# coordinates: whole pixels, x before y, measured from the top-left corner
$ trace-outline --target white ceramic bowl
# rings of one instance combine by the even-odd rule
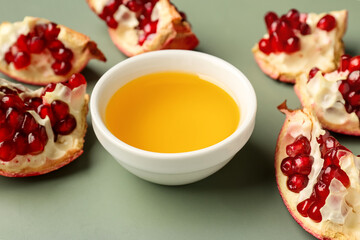
[[[93,127],[96,135],[103,147],[125,168],[139,177],[155,183],[169,185],[179,185],[194,182],[207,177],[221,168],[243,147],[251,135],[254,127],[257,104],[254,89],[246,77],[236,68],[223,60],[213,56],[199,52],[182,50],[163,50],[142,54],[128,59],[119,63],[106,72],[97,83],[93,90],[90,103],[90,107]],[[177,71],[201,74],[209,81],[219,86],[228,92],[237,103],[240,109],[240,122],[235,132],[227,138],[216,144],[206,148],[194,151],[182,153],[159,153],[142,150],[131,146],[116,138],[107,128],[104,123],[105,109],[111,96],[121,87],[128,82],[140,76],[161,71]]]

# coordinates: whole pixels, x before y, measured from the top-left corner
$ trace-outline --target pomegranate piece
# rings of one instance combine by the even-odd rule
[[[345,32],[347,24],[347,11],[334,11],[326,14],[302,13],[295,9],[290,9],[288,12],[280,16],[273,12],[267,12],[264,18],[267,32],[252,49],[255,59],[262,71],[274,79],[285,82],[294,83],[296,78],[305,73],[306,74],[315,66],[323,72],[329,72],[334,71],[337,67],[337,61],[344,52],[342,38]],[[360,68],[360,61],[354,58],[353,63],[354,68]],[[324,54],[330,57],[324,58]],[[330,42],[335,44],[327,44]]]
[[[359,136],[360,132],[360,68],[354,67],[360,56],[356,56],[352,57],[348,55],[341,56],[341,58],[338,70],[329,73],[325,73],[318,69],[311,70],[308,77],[304,76],[299,77],[295,85],[295,91],[301,101],[302,105],[313,109],[317,116],[323,127],[329,130],[340,133]],[[315,75],[315,73],[319,71],[323,73]]]
[[[354,227],[353,220],[359,218],[360,214],[357,210],[358,206],[358,197],[360,197],[359,176],[359,165],[360,157],[356,157],[345,147],[341,145],[338,141],[322,128],[320,122],[309,108],[297,110],[289,110],[284,102],[278,108],[287,115],[277,141],[275,160],[276,179],[280,193],[287,208],[298,223],[307,231],[320,239],[336,239],[340,236],[344,239],[357,239],[358,233],[358,227]]]
[[[51,83],[43,89],[32,91],[18,84],[14,84],[0,78],[0,175],[12,177],[22,177],[43,174],[57,169],[71,162],[81,154],[84,140],[83,139],[86,129],[86,120],[88,97],[86,94],[86,79],[80,74],[74,74],[66,83]],[[56,32],[52,27],[48,28],[43,27],[36,30],[51,39],[56,38]]]
[[[74,31],[62,25],[51,22],[45,19],[30,17],[25,17],[23,21],[15,23],[3,22],[0,26],[0,39],[17,39],[13,42],[0,41],[9,48],[5,52],[3,59],[4,64],[0,64],[0,71],[9,76],[20,81],[31,84],[42,85],[66,81],[73,73],[77,73],[81,71],[91,59],[106,60],[103,54],[97,47],[96,43],[92,41],[86,36],[80,33]],[[20,25],[23,30],[29,29],[29,31],[21,34],[16,38],[16,36],[8,36],[8,32],[16,34]],[[15,29],[11,31],[1,31],[1,29]],[[44,65],[45,61],[50,64]]]
[[[106,22],[110,36],[115,45],[127,56],[131,56],[150,51],[164,49],[192,49],[196,47],[199,42],[195,34],[191,31],[191,27],[187,20],[186,16],[183,12],[179,12],[175,6],[168,0],[154,0],[150,1],[146,0],[113,0],[107,1],[91,0],[87,0],[89,6],[100,18]]]

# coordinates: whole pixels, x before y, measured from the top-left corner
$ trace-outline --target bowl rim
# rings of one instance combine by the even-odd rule
[[[102,75],[95,85],[92,92],[90,102],[90,111],[92,122],[104,136],[118,148],[120,148],[138,156],[154,159],[170,161],[173,160],[177,160],[189,157],[195,157],[214,152],[215,151],[227,145],[249,128],[251,128],[255,120],[257,108],[257,101],[254,89],[247,77],[237,68],[228,62],[215,56],[205,53],[189,50],[172,50],[163,50],[144,53],[124,60],[113,66]],[[99,95],[104,85],[119,68],[126,68],[126,66],[134,63],[140,60],[144,60],[152,59],[166,55],[179,55],[189,55],[189,57],[204,58],[210,61],[215,61],[222,65],[229,70],[235,72],[247,87],[251,97],[250,101],[253,105],[253,107],[249,108],[247,116],[243,121],[231,135],[219,142],[205,148],[186,152],[172,153],[166,153],[154,152],[137,148],[130,145],[122,141],[112,134],[103,121],[98,107]]]

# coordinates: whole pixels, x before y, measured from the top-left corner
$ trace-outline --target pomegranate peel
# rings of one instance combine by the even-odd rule
[[[53,23],[45,19],[33,17],[25,17],[23,21],[14,23],[4,22],[0,25],[0,71],[9,76],[21,82],[39,85],[45,85],[51,82],[55,83],[65,81],[74,73],[80,72],[87,64],[90,59],[97,59],[105,62],[106,59],[102,52],[98,49],[96,43],[90,40],[87,36],[62,25]]]
[[[344,61],[349,61],[358,58],[358,56],[352,57],[354,58],[349,57],[340,63],[339,69],[329,73],[324,73],[319,70],[314,74],[310,73],[309,75],[305,74],[301,75],[296,81],[294,88],[296,93],[304,107],[312,108],[324,128],[339,133],[358,136],[360,135],[360,108],[359,104],[360,95],[358,91],[360,88],[360,65],[356,68],[344,68]]]
[[[344,48],[342,38],[346,30],[348,12],[344,10],[318,14],[312,13],[300,13],[296,10],[292,9],[285,15],[278,17],[274,12],[269,12],[265,17],[268,32],[252,49],[255,60],[263,72],[271,78],[284,82],[295,83],[295,79],[305,72],[307,73],[312,67],[316,66],[324,72],[329,72],[335,70],[342,54],[344,53]],[[330,24],[320,29],[318,22],[328,15],[336,20],[335,27]]]
[[[12,83],[0,78],[0,96],[1,102],[0,106],[1,112],[9,113],[9,109],[15,109],[19,113],[15,119],[20,123],[16,125],[13,124],[9,125],[10,121],[15,122],[7,116],[0,124],[0,146],[1,150],[0,159],[0,175],[11,177],[22,177],[33,176],[47,173],[55,170],[71,162],[81,155],[83,151],[84,138],[87,127],[86,117],[88,110],[88,105],[89,97],[86,93],[86,82],[81,81],[83,77],[79,74],[75,74],[72,78],[74,83],[71,86],[70,81],[63,83],[53,84],[55,87],[42,88],[32,91],[19,84]],[[22,104],[18,104],[12,100],[18,98],[8,98],[8,96],[17,96],[20,100]],[[3,136],[4,130],[3,126],[7,126],[7,136]],[[48,107],[46,112],[41,112],[45,105]],[[66,122],[69,118],[75,120],[68,123]],[[60,125],[63,131],[58,131]],[[77,77],[80,81],[75,81]],[[8,144],[11,148],[6,148]]]
[[[104,19],[104,13],[108,17],[118,18],[114,26],[112,20],[108,27],[109,34],[114,44],[127,56],[133,56],[145,52],[164,49],[192,49],[196,47],[199,42],[192,30],[183,13],[179,12],[173,4],[168,0],[149,1],[143,0],[126,0],[122,1],[116,0],[105,2],[104,6],[97,0],[87,0],[90,7],[99,17]],[[132,3],[140,4],[138,8],[133,9],[128,5]],[[116,10],[111,10],[110,13],[106,13],[110,7],[112,8],[116,4]],[[153,24],[151,29],[146,27],[146,23]],[[152,7],[147,8],[148,5]]]
[[[320,239],[360,239],[360,233],[359,224],[360,222],[360,210],[359,206],[360,190],[359,178],[360,162],[360,158],[354,155],[327,132],[323,129],[316,117],[311,110],[306,108],[297,110],[288,110],[285,103],[278,108],[287,115],[277,141],[275,157],[275,166],[276,178],[279,191],[288,210],[297,222],[307,231]],[[309,155],[313,161],[294,162],[289,155],[296,149],[298,156]],[[302,170],[307,166],[311,166],[311,172]],[[331,155],[330,164],[326,159]],[[306,181],[297,181],[300,177]],[[310,153],[306,145],[311,147]],[[306,144],[299,144],[299,142],[306,142]],[[302,164],[307,165],[300,169]]]

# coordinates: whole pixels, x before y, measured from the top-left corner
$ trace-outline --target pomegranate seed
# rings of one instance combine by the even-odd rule
[[[283,160],[280,167],[281,170],[284,175],[289,176],[293,174],[294,173],[293,168],[293,159],[292,157],[288,157],[284,159]]]
[[[14,56],[10,50],[7,52],[6,51],[5,57],[4,55],[5,60],[7,63],[8,64],[9,64],[14,61]]]
[[[158,20],[155,21],[151,22],[150,22],[145,25],[143,29],[146,34],[156,33]]]
[[[298,193],[306,187],[308,183],[308,177],[300,174],[295,174],[291,176],[290,176],[287,181],[287,186],[289,190],[293,192]]]
[[[113,16],[107,16],[105,20],[108,27],[116,29],[118,27],[118,23]]]
[[[5,122],[6,115],[5,110],[4,110],[0,108],[0,124],[1,124]],[[1,143],[1,139],[0,141]]]
[[[280,20],[280,22],[277,31],[276,31],[279,35],[280,39],[284,40],[284,41],[291,37],[295,36],[294,35],[291,25],[288,20]]]
[[[268,30],[269,30],[271,26],[274,21],[278,20],[278,17],[276,13],[271,11],[269,12],[267,12],[264,18],[265,20],[266,25]]]
[[[14,60],[13,62],[16,69],[21,69],[27,67],[29,64],[30,66],[30,55],[28,53],[24,52],[19,52],[15,54]]]
[[[106,6],[104,9],[106,8],[106,12],[110,15],[115,13],[118,9],[121,3],[120,1],[115,0],[111,0]]]
[[[291,37],[286,40],[284,49],[286,53],[289,53],[290,54],[300,50],[300,41],[298,37],[294,36],[295,37]]]
[[[49,105],[45,105],[43,104],[39,106],[37,110],[38,113],[41,118],[44,119],[45,119],[47,115],[48,116],[50,120],[52,127],[55,123],[55,119],[50,106]]]
[[[16,42],[16,47],[17,45],[18,51],[28,52],[26,51],[30,50],[28,48],[28,37],[23,34],[21,34],[18,38]]]
[[[28,150],[29,154],[35,155],[41,153],[44,149],[45,144],[42,142],[37,132],[33,132],[28,135]]]
[[[58,121],[54,127],[54,130],[57,134],[66,135],[70,134],[76,127],[77,124],[75,119],[73,115],[69,114],[62,120]]]
[[[86,84],[86,80],[84,76],[83,75],[79,73],[76,73],[72,75],[68,81],[67,86],[71,89],[73,89],[83,84]]]
[[[343,72],[347,70],[348,70],[350,62],[351,56],[346,54],[344,55],[342,55],[341,58],[339,70]]]
[[[56,50],[51,52],[52,55],[56,60],[61,61],[69,61],[73,58],[73,54],[71,50],[67,48],[60,48]]]
[[[7,162],[12,160],[16,155],[16,150],[12,141],[4,141],[0,143],[0,160],[3,161]]]
[[[309,140],[304,136],[300,135],[302,136],[297,137],[294,142],[286,147],[286,152],[288,156],[293,157],[294,157],[300,154],[310,154],[311,148]]]
[[[359,91],[360,89],[360,71],[358,70],[356,70],[352,72],[348,75],[347,80],[347,81],[350,85],[353,91]]]
[[[311,34],[311,29],[309,25],[305,23],[300,23],[299,28],[301,34],[303,35],[307,35]]]
[[[14,108],[11,107],[7,109],[6,114],[6,121],[10,128],[17,129],[21,127],[21,123],[22,123],[24,118],[24,114],[23,114]]]
[[[12,94],[8,94],[2,97],[4,98],[1,99],[2,105],[3,107],[8,108],[13,107],[11,108],[22,109],[24,106],[24,104],[20,97],[17,95]]]
[[[321,175],[320,176],[320,180],[326,184],[326,185],[330,185],[331,180],[334,178],[336,170],[338,169],[335,165],[331,165],[327,167],[323,170]]]
[[[27,154],[28,140],[27,136],[19,132],[16,132],[14,136],[13,141],[15,146],[16,152],[19,155],[25,155]]]
[[[126,7],[127,5],[127,9],[128,7],[130,11],[137,12],[141,10],[142,10],[143,6],[142,2],[139,0],[129,0],[131,1],[127,2]]]
[[[315,67],[313,67],[309,72],[309,80],[313,78],[319,70],[319,68]]]
[[[150,22],[150,19],[149,18],[144,16],[145,15],[140,15],[139,18],[139,28],[141,29],[145,28],[143,27]]]
[[[15,94],[16,96],[17,92],[18,91],[15,91],[7,87],[3,86],[0,87],[0,92],[4,93],[5,94]]]
[[[328,32],[332,30],[336,27],[336,20],[332,15],[328,14],[321,18],[317,24],[317,28],[322,29],[320,30],[328,31]]]
[[[290,21],[291,25],[293,28],[297,28],[300,22],[299,21],[300,14],[299,11],[295,9],[291,9],[291,11],[290,9],[286,15],[286,18]]]
[[[316,203],[312,204],[309,208],[308,213],[309,218],[316,222],[321,222],[322,218],[320,211],[321,207],[322,207],[321,204],[317,204]]]
[[[350,91],[350,86],[347,81],[343,80],[343,82],[342,80],[339,86],[339,90],[343,97],[347,96]]]
[[[304,175],[309,175],[311,171],[312,165],[314,160],[312,156],[304,155],[300,155],[296,157],[295,157],[293,161],[293,168],[295,172]]]
[[[264,53],[267,55],[269,55],[270,54],[272,50],[270,44],[269,39],[262,38],[259,42],[258,45],[259,43],[259,49]]]
[[[139,37],[138,43],[141,47],[143,45],[147,38],[147,35],[145,34],[141,34]]]
[[[41,53],[45,48],[45,41],[44,39],[37,36],[35,36],[31,38],[29,42],[29,51],[32,53]]]
[[[351,92],[350,92],[347,98],[348,102],[354,107],[360,106],[360,93],[355,93],[357,92],[353,91]]]
[[[48,40],[52,40],[56,39],[60,32],[60,28],[57,28],[57,24],[53,23],[48,23],[50,24],[46,24],[46,28],[44,34],[44,35],[47,41]]]
[[[284,45],[282,41],[280,39],[278,34],[276,33],[278,32],[274,32],[270,35],[269,39],[271,47],[275,53],[278,52],[282,52],[284,49]]]
[[[350,187],[350,180],[346,173],[341,169],[339,168],[337,168],[337,170],[335,174],[335,178],[339,180],[346,188]]]
[[[326,199],[329,194],[330,190],[329,192],[329,186],[324,183],[321,181],[320,181],[316,183],[314,187],[315,191],[317,197],[323,201],[321,202],[325,202]]]
[[[47,44],[47,48],[52,52],[58,51],[58,49],[63,48],[64,48],[64,44],[59,40],[55,39],[56,40],[49,41]]]
[[[279,28],[280,22],[279,20],[275,20],[271,25],[269,29],[268,28],[269,34],[272,34],[273,32],[277,32],[278,28]]]
[[[44,126],[39,125],[38,132],[40,140],[42,141],[45,146],[47,142],[48,140],[48,136],[46,132],[46,130]]]
[[[352,57],[350,60],[348,70],[351,72],[356,70],[360,70],[360,56],[354,56],[356,57]]]
[[[31,132],[35,131],[38,127],[38,125],[36,121],[32,115],[30,113],[26,112],[24,118],[23,122],[22,123],[21,128],[24,133],[29,134]]]
[[[56,62],[51,65],[53,66],[51,66],[54,71],[55,74],[58,75],[65,75],[69,73],[72,67],[71,63],[66,61],[56,61]]]
[[[46,29],[47,26],[44,24],[37,24],[36,26],[35,24],[34,31],[35,36],[42,37],[40,38],[44,37]]]
[[[35,110],[39,107],[38,106],[42,104],[42,99],[38,97],[33,97],[35,98],[28,98],[24,100],[24,102],[26,110]]]
[[[56,86],[56,84],[54,83],[49,83],[44,89],[42,93],[42,96],[46,94],[46,92],[53,92],[55,90]],[[41,101],[42,103],[42,100]]]
[[[304,217],[307,217],[308,215],[308,211],[310,207],[314,202],[314,201],[310,199],[307,199],[303,201],[298,204],[297,207],[298,212]]]
[[[7,124],[0,124],[0,142],[4,142],[3,141],[11,139],[14,133],[14,130]]]
[[[69,106],[64,102],[60,100],[54,100],[51,104],[52,111],[54,115],[57,120],[61,120],[65,118],[69,113]]]

